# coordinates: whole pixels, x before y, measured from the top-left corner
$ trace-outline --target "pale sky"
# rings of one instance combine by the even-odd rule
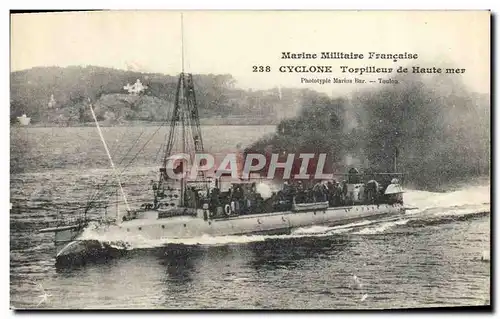
[[[456,66],[467,70],[461,77],[474,91],[488,93],[490,85],[490,13],[486,11],[467,12],[463,11],[436,12],[416,11],[370,11],[359,12],[353,11],[193,11],[184,13],[184,39],[186,72],[198,73],[233,74],[239,87],[261,89],[276,87],[305,87],[326,91],[355,89],[355,85],[340,86],[336,85],[300,84],[300,74],[281,74],[277,68],[282,65],[332,65],[335,73],[327,76],[347,76],[340,73],[339,65],[358,67],[373,65],[379,67],[404,65],[433,66]],[[116,11],[110,12],[53,13],[12,15],[11,20],[11,71],[41,66],[93,65],[175,75],[181,71],[181,32],[180,13],[173,11]],[[366,54],[371,51],[383,53],[417,53],[420,59],[400,62],[364,60],[281,60],[282,51],[319,53],[325,51],[353,52]],[[252,73],[252,65],[268,65],[272,67],[272,73]],[[322,75],[309,73],[306,77],[322,77]]]

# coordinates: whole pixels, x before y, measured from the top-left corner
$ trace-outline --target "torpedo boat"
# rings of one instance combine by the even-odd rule
[[[62,262],[76,257],[94,256],[106,245],[95,240],[85,239],[82,235],[90,225],[97,236],[111,232],[122,235],[121,241],[126,243],[129,236],[139,236],[147,240],[160,240],[197,238],[203,236],[220,236],[266,234],[287,234],[296,228],[317,225],[340,225],[362,219],[375,218],[391,215],[404,214],[406,209],[403,203],[403,189],[399,181],[400,173],[362,174],[355,167],[342,175],[343,181],[314,181],[307,186],[305,182],[284,184],[270,196],[263,196],[261,189],[269,186],[260,178],[239,179],[224,183],[223,178],[215,178],[200,172],[195,180],[182,179],[171,179],[166,172],[172,165],[174,136],[180,128],[184,154],[204,153],[203,142],[191,74],[180,73],[174,109],[170,122],[170,130],[163,162],[159,169],[159,180],[151,185],[151,200],[133,209],[129,207],[126,195],[91,105],[90,109],[111,164],[127,210],[122,214],[116,214],[115,219],[98,222],[84,218],[67,225],[48,228],[39,231],[55,233],[56,262]],[[187,150],[186,145],[195,146],[192,150]],[[191,137],[188,143],[187,136]]]
[[[90,258],[109,248],[109,244],[84,237],[85,231],[90,227],[97,236],[112,232],[121,236],[119,241],[126,244],[128,238],[139,236],[147,240],[178,240],[210,236],[225,236],[265,234],[286,234],[297,228],[318,225],[336,225],[349,223],[356,220],[403,214],[406,209],[403,203],[403,189],[400,182],[402,173],[361,173],[354,167],[336,177],[340,182],[333,180],[296,181],[280,184],[278,189],[272,190],[261,176],[238,177],[227,182],[220,176],[210,176],[204,171],[199,171],[193,180],[183,177],[174,179],[168,173],[172,168],[182,171],[189,169],[181,165],[175,166],[177,153],[194,155],[205,153],[192,73],[184,73],[184,66],[178,78],[174,106],[169,125],[169,131],[158,173],[158,180],[151,185],[151,200],[133,208],[129,206],[126,194],[96,117],[92,104],[89,99],[89,108],[110,163],[116,183],[126,208],[123,213],[118,211],[114,217],[95,221],[87,217],[86,210],[83,218],[54,227],[42,229],[41,233],[53,233],[56,251],[56,263],[63,263],[73,260]],[[174,144],[180,144],[181,150],[175,149]]]

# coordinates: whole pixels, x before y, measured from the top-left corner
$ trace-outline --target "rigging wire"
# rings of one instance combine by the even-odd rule
[[[116,168],[113,161],[108,148],[103,134],[98,123],[98,121],[94,111],[92,107],[92,104],[90,104],[90,110],[92,114],[94,120],[96,124],[97,129],[107,155],[114,173],[115,177],[120,188],[121,194],[122,196],[128,211],[130,211],[130,210],[125,193],[124,193],[120,179],[120,175],[117,174]]]
[[[124,130],[121,136],[113,145],[111,153],[113,154],[112,157],[115,157],[120,149],[122,141],[124,141],[125,134],[128,130]],[[145,129],[144,128],[139,136],[128,150],[122,159],[119,164],[120,165],[135,145],[143,134]],[[133,103],[135,104],[140,102],[145,97],[142,95]],[[92,197],[95,197],[99,192],[99,190],[97,190],[94,196],[90,195],[88,200],[92,201]],[[104,186],[108,183],[107,182],[102,185]]]
[[[164,125],[168,122],[168,116],[155,131],[148,140],[121,171],[119,175],[121,175],[135,160],[153,138]],[[181,12],[181,35],[182,65],[182,69],[181,76],[183,79],[182,83],[184,92],[186,88],[186,84],[183,77],[184,75],[184,34],[183,15]],[[167,144],[166,138],[158,150],[154,160],[156,161],[161,151],[165,148],[165,153],[171,151],[172,144],[170,139]],[[173,108],[172,109],[171,120],[176,121],[175,117],[176,105],[178,102],[178,96],[176,96],[176,100]],[[107,193],[104,191],[99,194],[99,189],[93,198],[93,202],[103,195]],[[131,146],[126,155],[122,159],[118,165],[121,165],[132,148]],[[190,123],[190,116],[184,116],[188,114],[182,114],[183,120],[187,119]],[[89,202],[85,211],[85,214],[92,204],[92,202]],[[188,131],[192,136],[194,132],[187,130],[183,126],[183,131]],[[109,178],[103,185],[103,188],[109,182]],[[193,145],[195,150],[196,153],[196,145]],[[192,123],[187,124],[192,127]],[[179,83],[180,85],[181,78],[179,78]],[[175,123],[172,128],[175,129]],[[189,111],[190,109],[189,105],[188,107]],[[141,96],[139,99],[143,98]],[[135,142],[133,146],[135,146]]]
[[[163,154],[166,150],[167,145],[168,141],[167,140],[167,136],[165,136],[162,143],[155,156],[154,162],[158,162],[158,161],[160,154]],[[175,104],[174,107],[170,108],[168,112],[167,110],[167,118],[163,121],[167,121],[167,119],[172,118],[174,112]]]
[[[164,121],[155,131],[147,141],[136,154],[132,159],[123,169],[121,173],[123,173],[133,162],[144,149],[147,145],[153,138],[161,128],[165,125],[166,121]]]
[[[123,157],[120,161],[118,165],[121,165],[125,159],[126,157],[137,143],[142,135],[144,134],[144,128],[143,130],[136,140],[133,142],[131,146]],[[104,184],[101,185],[101,187],[103,187],[107,185],[107,183],[112,179],[107,179]],[[99,192],[99,190],[96,191]],[[123,173],[122,171],[121,173]]]
[[[94,202],[104,194],[104,195],[108,195],[112,192],[106,193],[104,192],[107,190],[101,190],[110,182],[111,178],[108,178],[104,183],[98,186],[98,188],[95,193],[91,198],[87,206],[88,206],[86,210],[90,209],[91,204]],[[141,133],[132,144],[124,156],[120,161],[118,165],[121,165],[125,159],[132,149],[133,149],[140,139],[140,137],[144,134],[145,130],[143,129]],[[119,173],[122,175],[123,171]]]
[[[135,160],[138,156],[144,149],[158,132],[167,122],[167,120],[166,120],[161,123],[161,124],[141,148],[135,155],[127,164],[126,166],[121,169],[120,174],[121,175]],[[90,201],[86,207],[85,212],[85,213],[90,209],[92,204],[98,199],[105,195],[113,194],[114,190],[108,191],[110,190],[105,190],[100,193],[98,192],[101,190],[98,190],[93,198],[91,202]],[[138,141],[140,137],[145,132],[143,131],[132,147],[128,150],[127,154],[123,157],[119,164],[120,165],[122,164],[128,154],[132,149]],[[104,182],[101,186],[101,189],[105,187],[109,182],[112,179],[110,178]]]
[[[110,149],[110,151],[113,157],[114,157],[118,154],[120,149],[121,149],[123,140],[124,140],[125,134],[127,130],[125,129],[124,129],[119,139],[117,139]]]
[[[113,145],[112,150],[112,156],[115,157],[118,153],[121,148],[122,142],[124,142],[124,138],[127,131],[125,128],[123,132],[121,135],[120,139]],[[136,101],[130,102],[122,100],[123,101],[130,105],[130,107],[131,109],[140,103],[141,103],[144,98],[144,95],[140,95],[137,99]],[[144,127],[143,130],[144,132]]]

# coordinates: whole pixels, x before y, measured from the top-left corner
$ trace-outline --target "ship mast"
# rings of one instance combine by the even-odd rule
[[[184,34],[183,19],[183,15],[181,12],[181,73],[184,73]]]
[[[184,74],[184,40],[183,19],[183,15],[181,12],[181,74]],[[182,130],[182,154],[186,154],[186,144],[185,123],[185,116],[184,112],[181,112]],[[181,179],[180,205],[184,207],[185,201],[185,180],[184,175]],[[183,86],[180,89],[182,90],[182,94],[181,96],[184,101],[185,96],[183,88]],[[183,175],[185,167],[183,167],[183,173],[182,171]]]
[[[199,118],[198,109],[194,88],[193,77],[191,73],[185,73],[185,64],[183,16],[181,13],[181,72],[178,79],[173,111],[170,122],[170,127],[162,165],[160,169],[160,179],[157,191],[155,196],[160,197],[163,182],[168,181],[168,176],[166,172],[168,162],[174,151],[174,145],[176,141],[176,133],[178,124],[180,123],[181,136],[180,139],[182,154],[188,154],[191,158],[196,153],[203,152],[204,150]],[[183,175],[180,181],[181,185],[180,202],[181,206],[184,205],[184,197],[186,185],[186,181]],[[183,164],[183,174],[186,168]],[[204,180],[204,173],[202,177]]]

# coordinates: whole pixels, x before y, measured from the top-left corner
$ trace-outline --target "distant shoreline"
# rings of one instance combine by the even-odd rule
[[[260,123],[254,120],[249,119],[247,120],[235,121],[227,120],[229,121],[209,120],[200,120],[200,125],[203,126],[275,126],[279,123],[268,122]],[[23,128],[53,128],[76,127],[94,127],[96,123],[92,122],[88,122],[84,123],[72,123],[67,125],[63,124],[51,123],[37,123],[24,126],[17,123],[11,124],[10,127]],[[164,122],[135,121],[124,122],[120,123],[112,123],[103,121],[98,123],[102,127],[129,127],[148,126],[157,127],[163,125],[168,127],[169,123],[165,124]]]

